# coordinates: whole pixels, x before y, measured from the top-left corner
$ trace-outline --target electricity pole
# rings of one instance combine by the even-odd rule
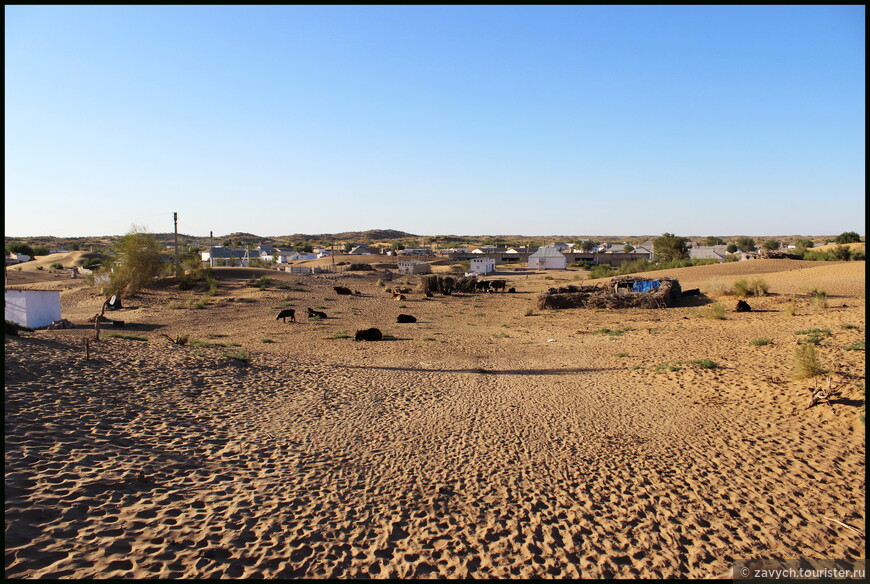
[[[178,243],[177,218],[177,212],[173,212],[174,226],[174,236],[175,258],[175,268],[176,276],[179,280],[181,278],[179,258]]]

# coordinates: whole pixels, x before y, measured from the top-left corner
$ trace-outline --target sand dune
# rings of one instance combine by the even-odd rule
[[[104,328],[84,361],[85,339],[94,337],[88,321],[104,300],[80,281],[32,274],[20,286],[62,288],[63,315],[79,328],[27,333],[5,339],[6,577],[233,578],[419,578],[711,577],[725,573],[736,559],[774,557],[864,557],[865,538],[831,520],[865,531],[865,426],[859,421],[865,373],[864,351],[850,348],[865,339],[864,262],[835,263],[759,260],[658,272],[704,292],[741,278],[764,278],[771,295],[748,299],[755,311],[712,320],[703,316],[709,298],[668,309],[533,311],[535,294],[555,284],[576,283],[585,271],[500,273],[518,292],[427,298],[416,292],[394,302],[370,273],[300,276],[266,270],[219,269],[219,291],[202,310],[190,307],[204,292],[162,288],[124,300],[125,309],[110,314],[128,324],[122,329]],[[813,382],[794,380],[794,350],[810,328],[830,331],[816,348],[843,398],[804,410]],[[382,342],[353,342],[353,332],[374,325],[389,336]],[[826,289],[829,306],[812,305],[805,289]],[[284,323],[274,317],[282,307],[296,308],[298,323]],[[273,279],[265,291],[245,281],[259,274]],[[327,313],[325,321],[305,318],[308,306]],[[174,347],[165,336],[187,335],[191,343]],[[417,316],[418,323],[396,324],[399,312]],[[338,296],[334,284],[358,290],[360,295]],[[737,299],[720,297],[730,310]],[[796,313],[787,312],[794,294]]]

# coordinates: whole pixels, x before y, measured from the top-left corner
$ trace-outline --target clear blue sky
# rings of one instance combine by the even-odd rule
[[[240,231],[266,236],[390,228],[418,234],[611,235],[818,235],[865,230],[865,6],[501,6],[325,6],[185,7],[5,6],[5,233],[14,236],[119,235],[138,225],[154,232],[171,232],[176,211],[180,233],[217,236]]]

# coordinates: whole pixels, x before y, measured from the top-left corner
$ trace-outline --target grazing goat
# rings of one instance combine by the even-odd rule
[[[296,322],[295,315],[295,309],[282,309],[276,318],[276,320],[281,319],[286,323],[288,317],[292,322]]]
[[[307,310],[308,312],[308,318],[314,318],[327,319],[327,317],[326,313],[314,310],[309,307]]]
[[[414,316],[410,315],[403,314],[399,314],[397,317],[397,323],[413,323],[417,322],[417,320]]]
[[[358,330],[355,334],[355,341],[359,341],[363,340],[368,341],[378,341],[383,339],[383,336],[380,330],[376,328],[371,328],[363,330]]]
[[[749,312],[752,310],[749,304],[743,300],[739,300],[737,303],[735,310],[737,312]]]
[[[349,288],[340,286],[334,286],[334,291],[339,295],[352,295],[352,291]]]

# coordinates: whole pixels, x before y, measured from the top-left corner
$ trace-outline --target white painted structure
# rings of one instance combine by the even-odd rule
[[[530,255],[528,261],[528,265],[530,269],[566,269],[567,263],[567,257],[555,247],[551,246],[544,246],[539,248],[536,252]]]
[[[5,294],[5,319],[30,328],[37,328],[46,327],[61,318],[60,290],[14,290],[6,289]]]
[[[475,274],[484,275],[492,273],[495,271],[495,260],[492,258],[485,257],[483,258],[474,258],[470,260],[470,267],[469,272]]]

